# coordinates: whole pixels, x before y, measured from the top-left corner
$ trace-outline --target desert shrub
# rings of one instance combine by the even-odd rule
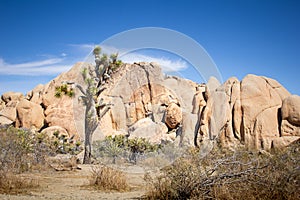
[[[117,158],[122,157],[125,153],[126,155],[126,140],[125,136],[121,135],[119,135],[114,137],[110,136],[105,137],[105,139],[100,141],[95,141],[93,144],[93,155],[97,158],[102,158],[107,157],[112,159],[112,163],[115,164]]]
[[[52,138],[50,138],[50,141],[51,145],[57,154],[67,154],[76,155],[80,153],[83,149],[80,141],[77,141],[75,142],[72,137],[68,139],[66,135],[61,135],[58,130],[55,133],[54,131]]]
[[[149,141],[144,138],[133,138],[135,139],[131,139],[127,140],[127,147],[130,153],[129,156],[129,161],[135,163],[136,165],[139,154],[140,155],[145,155],[145,154],[158,151],[160,147],[160,145],[150,143]]]
[[[121,171],[110,167],[97,165],[99,166],[94,166],[92,169],[92,175],[90,179],[90,185],[96,188],[97,189],[107,191],[113,191],[111,190],[118,191],[126,191],[129,189],[129,185],[127,183],[125,174]]]
[[[74,89],[70,87],[66,84],[62,84],[62,85],[55,87],[55,97],[59,98],[63,96],[64,95],[66,95],[70,97],[74,97],[75,95]]]
[[[50,140],[47,135],[41,133],[35,132],[25,129],[21,129],[15,128],[11,126],[6,129],[0,129],[0,150],[0,171],[11,171],[15,173],[23,172],[27,170],[32,166],[38,164],[44,164],[46,157],[55,153],[55,148]]]
[[[286,151],[270,155],[269,153],[250,152],[243,149],[236,150],[235,152],[223,151],[216,149],[209,153],[206,157],[202,158],[197,154],[197,150],[189,152],[177,160],[170,166],[164,168],[157,177],[152,177],[148,175],[146,179],[149,184],[149,190],[146,198],[149,199],[298,199],[300,194],[299,189],[300,183],[299,156],[299,142],[295,148],[291,148]]]
[[[51,148],[45,135],[37,133],[34,133],[28,130],[24,129],[18,129],[13,127],[9,127],[4,129],[0,129],[0,171],[0,193],[20,193],[25,191],[30,188],[34,188],[38,185],[35,181],[27,178],[22,178],[19,174],[23,172],[28,171],[31,167],[39,165],[43,165],[45,162],[45,157],[51,153]]]
[[[105,137],[105,139],[101,141],[97,141],[93,143],[93,153],[96,158],[99,157],[104,158],[102,157],[107,157],[112,158],[112,163],[116,164],[115,163],[117,158],[123,157],[122,158],[131,162],[136,163],[138,158],[140,155],[144,155],[147,153],[154,152],[158,152],[160,145],[152,144],[147,140],[143,138],[139,138],[129,139],[125,136],[123,135],[119,135],[115,136],[109,136]]]

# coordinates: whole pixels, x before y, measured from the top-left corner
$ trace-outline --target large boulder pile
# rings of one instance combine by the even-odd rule
[[[173,76],[165,76],[158,64],[141,62],[132,64],[123,64],[119,69],[115,71],[103,85],[104,91],[96,97],[99,101],[112,104],[111,108],[102,118],[94,134],[94,140],[98,140],[110,135],[125,134],[130,138],[143,137],[154,143],[159,143],[163,141],[170,141],[180,145],[189,145],[204,146],[213,141],[218,141],[223,147],[234,148],[240,145],[244,145],[251,149],[266,149],[283,147],[300,138],[300,96],[292,95],[281,85],[275,80],[263,76],[247,75],[241,82],[236,78],[230,78],[221,85],[217,79],[212,77],[206,84],[200,84],[181,78]],[[59,86],[65,81],[78,83],[84,85],[81,72],[84,67],[93,70],[92,64],[78,63],[69,71],[62,74],[45,85],[39,85],[24,96],[20,93],[8,92],[2,95],[0,101],[0,125],[12,125],[42,131],[50,135],[58,131],[62,134],[80,140],[84,140],[84,127],[85,107],[79,99],[80,92],[76,91],[74,98],[63,96],[59,98],[55,98],[55,88]]]
[[[275,80],[269,78],[253,75],[248,75],[240,82],[235,78],[230,78],[222,85],[212,90],[207,87],[206,96],[208,96],[206,107],[200,115],[200,126],[198,143],[200,144],[202,141],[213,140],[216,136],[222,145],[228,147],[234,147],[243,144],[252,149],[263,149],[278,148],[286,145],[300,138],[299,131],[299,121],[300,111],[299,106],[300,97],[295,95],[291,96],[287,90]],[[207,83],[209,87],[210,82]]]

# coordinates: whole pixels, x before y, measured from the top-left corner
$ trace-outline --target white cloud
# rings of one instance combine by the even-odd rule
[[[70,69],[74,62],[67,60],[67,53],[62,53],[60,57],[49,58],[41,60],[14,64],[6,63],[4,59],[0,58],[0,75],[29,75],[33,76],[46,75],[57,75]],[[156,57],[149,55],[145,55],[141,53],[135,52],[125,54],[128,52],[124,49],[118,49],[114,47],[106,46],[101,46],[103,54],[104,53],[110,54],[118,52],[120,56],[121,55],[120,59],[126,63],[143,62],[155,62],[160,65],[164,72],[174,72],[186,69],[188,65],[184,60],[180,59],[176,60],[164,57]],[[76,56],[79,58],[84,56],[96,46],[93,44],[70,44],[69,46],[78,48],[85,51],[85,55],[81,54]],[[93,56],[91,55],[83,59],[78,59],[80,60],[89,62],[93,62]]]
[[[186,69],[188,66],[187,62],[186,62],[182,59],[176,59],[178,60],[171,59],[164,57],[157,57],[151,56],[136,52],[128,53],[127,54],[128,50],[114,47],[113,46],[101,45],[102,53],[109,54],[115,53],[119,53],[120,57],[119,57],[122,61],[126,63],[143,62],[155,62],[159,64],[164,72],[175,72]],[[69,46],[75,47],[84,50],[88,53],[92,51],[96,45],[94,44],[70,44]],[[94,57],[91,55],[87,57],[86,56],[85,61],[89,62],[93,62]]]
[[[159,64],[164,72],[174,72],[186,69],[188,67],[187,63],[183,60],[182,59],[172,60],[171,59],[162,57],[160,58],[150,56],[137,53],[130,53],[120,57],[120,59],[124,62],[130,63],[139,62],[155,62]]]
[[[46,75],[54,75],[69,70],[71,66],[63,63],[64,60],[60,58],[45,59],[45,60],[27,62],[25,63],[13,64],[7,63],[2,59],[0,57],[0,74],[3,75],[29,75],[33,76]]]
[[[97,45],[91,44],[69,44],[68,46],[76,48],[82,50],[86,51],[90,51],[94,49],[93,48]]]

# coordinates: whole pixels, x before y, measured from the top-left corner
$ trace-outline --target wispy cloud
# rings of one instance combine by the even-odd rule
[[[97,45],[93,44],[69,44],[68,46],[82,50],[86,51],[90,51],[94,49],[93,48]]]
[[[164,72],[175,72],[186,69],[188,66],[187,62],[182,59],[176,59],[176,60],[161,56],[162,57],[158,57],[150,55],[146,55],[142,53],[136,52],[137,51],[133,52],[128,53],[127,54],[128,50],[114,47],[111,46],[101,45],[102,53],[110,54],[115,53],[119,53],[120,57],[119,57],[122,61],[126,63],[143,62],[155,62],[159,64]],[[91,52],[96,45],[92,44],[73,44],[69,46],[71,46],[84,50]],[[94,59],[91,57],[87,57],[86,60],[91,62]]]
[[[162,57],[154,57],[137,53],[130,53],[120,57],[120,59],[124,62],[128,63],[141,62],[154,62],[158,63],[164,72],[174,72],[186,69],[188,67],[187,63],[183,60],[182,59],[172,60],[168,58]]]
[[[38,61],[25,62],[25,63],[12,64],[5,62],[1,57],[0,60],[0,74],[3,75],[29,75],[33,76],[46,75],[54,75],[68,70],[72,66],[63,63],[64,59],[58,58],[47,59]]]
[[[74,62],[68,60],[69,53],[63,53],[58,57],[51,56],[53,57],[37,61],[35,60],[28,62],[14,64],[6,62],[4,59],[0,58],[0,75],[24,75],[28,76],[51,75],[57,75],[70,69]],[[102,46],[102,52],[109,54],[118,52],[122,61],[127,63],[142,62],[154,62],[159,63],[164,72],[175,72],[186,69],[188,66],[186,62],[182,59],[172,59],[165,57],[159,57],[150,55],[146,55],[135,51],[136,52],[125,53],[128,52],[124,49],[118,49],[114,47]],[[70,44],[71,47],[83,50],[82,54],[76,56],[81,57],[79,60],[90,62],[93,62],[93,56],[91,55],[83,59],[95,46],[94,44]]]

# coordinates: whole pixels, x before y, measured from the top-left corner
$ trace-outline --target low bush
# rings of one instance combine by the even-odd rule
[[[92,169],[92,175],[90,179],[90,185],[96,188],[97,189],[107,191],[126,191],[129,189],[129,185],[127,183],[125,174],[123,172],[107,166],[103,166],[97,165],[99,166],[94,166]]]
[[[23,178],[19,174],[29,170],[36,166],[40,167],[45,165],[45,160],[46,156],[50,155],[54,152],[52,148],[51,143],[45,135],[40,133],[35,133],[29,130],[23,129],[19,129],[13,127],[1,128],[0,133],[0,193],[20,193],[26,191],[30,188],[34,188],[38,185],[34,180]]]
[[[45,164],[45,157],[52,154],[54,152],[52,148],[51,144],[48,139],[44,134],[38,133],[34,133],[29,130],[23,129],[19,129],[12,127],[5,129],[0,129],[0,150],[1,148],[0,157],[0,171],[10,171],[16,173],[27,171],[31,166],[38,164]]]
[[[52,138],[51,136],[49,143],[50,142],[52,147],[55,151],[56,153],[61,154],[67,154],[76,155],[80,153],[83,149],[80,141],[76,141],[76,143],[73,139],[73,137],[69,138],[68,139],[66,135],[59,134],[61,133],[59,131],[55,131],[53,134]]]
[[[128,139],[128,137],[122,135],[119,135],[115,136],[108,136],[102,141],[97,141],[93,143],[93,154],[96,158],[100,157],[102,158],[107,157],[112,159],[112,163],[115,164],[118,157],[119,158],[123,158],[126,160],[135,164],[137,163],[137,159],[143,155],[154,152],[158,153],[158,151],[161,147],[162,146],[156,144],[152,144],[147,140],[143,138],[140,138]]]
[[[28,192],[29,189],[33,189],[40,185],[38,183],[36,180],[32,179],[24,178],[17,174],[12,173],[10,172],[6,172],[0,171],[0,193],[9,194],[15,194],[24,193]]]
[[[299,199],[300,193],[300,189],[299,150],[300,146],[298,142],[285,150],[271,154],[258,152],[251,152],[241,149],[231,152],[226,152],[215,149],[202,159],[197,152],[197,150],[189,152],[177,160],[171,165],[161,170],[160,175],[153,177],[147,175],[145,178],[149,185],[149,190],[145,199]]]

